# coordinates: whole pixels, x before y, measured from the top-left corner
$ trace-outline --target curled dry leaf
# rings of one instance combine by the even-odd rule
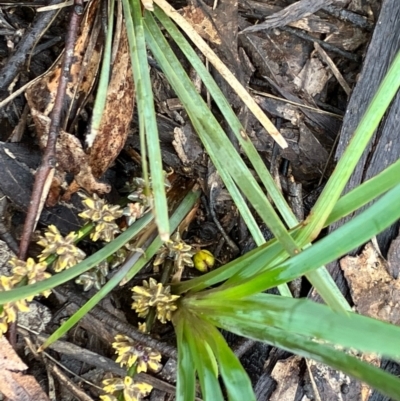
[[[116,58],[112,71],[112,76],[107,95],[105,111],[97,137],[92,141],[93,146],[85,151],[79,139],[61,128],[56,147],[57,165],[55,177],[52,186],[52,192],[49,197],[57,198],[61,187],[65,186],[65,173],[73,173],[74,179],[63,198],[67,198],[81,188],[90,193],[105,193],[110,191],[110,185],[98,181],[118,155],[125,142],[134,106],[134,88],[129,56],[129,51],[126,32],[123,28]],[[74,120],[76,116],[68,114],[79,111],[88,97],[96,79],[102,52],[102,46],[99,41],[98,0],[92,0],[88,5],[74,49],[74,62],[72,66],[64,104],[64,109],[67,116],[66,126]],[[54,102],[61,74],[61,60],[58,60],[44,76],[33,86],[27,90],[26,97],[30,107],[40,145],[44,150],[46,146],[50,125],[50,114],[54,106]]]

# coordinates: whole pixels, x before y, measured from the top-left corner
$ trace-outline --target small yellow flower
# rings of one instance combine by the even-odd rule
[[[171,320],[172,316],[172,312],[174,312],[177,308],[177,304],[173,302],[161,302],[157,304],[156,309],[156,315],[157,319],[161,321],[161,323],[165,324],[166,322]],[[177,297],[179,296],[175,296],[173,297]]]
[[[114,339],[116,340],[112,345],[118,355],[116,362],[122,366],[127,365],[128,368],[132,367],[136,362],[137,368],[137,372],[139,373],[143,371],[146,372],[148,367],[151,370],[156,372],[160,370],[162,366],[160,362],[161,360],[161,354],[153,350],[149,347],[145,347],[135,341],[127,336],[123,335],[117,335]]]
[[[27,279],[27,284],[33,284],[51,277],[51,274],[45,271],[47,268],[47,263],[43,262],[36,263],[33,258],[28,258],[26,262],[15,257],[12,257],[8,262],[12,267],[12,272],[13,274],[12,279],[15,285],[25,278]],[[51,291],[50,290],[42,292],[42,295],[46,296],[46,297],[50,295]]]
[[[143,286],[136,286],[131,290],[135,293],[132,297],[134,300],[132,307],[138,314],[139,317],[146,317],[151,307],[155,306],[157,311],[157,317],[164,323],[171,318],[171,313],[177,308],[175,301],[180,297],[177,295],[170,295],[170,286],[164,287],[161,283],[157,283],[153,278],[150,278],[149,282],[143,280]]]
[[[148,333],[149,333],[147,329],[147,325],[146,322],[140,323],[139,321],[138,326],[138,328],[139,332],[147,334]]]
[[[120,206],[107,204],[105,200],[101,199],[94,193],[92,198],[82,194],[79,195],[85,199],[81,202],[87,207],[84,211],[79,214],[81,218],[92,221],[95,225],[95,229],[90,235],[90,237],[93,241],[102,240],[109,242],[114,239],[116,234],[120,233],[120,230],[118,226],[114,221],[123,215],[123,211]]]
[[[144,397],[149,394],[152,389],[152,386],[146,383],[140,382],[134,382],[130,376],[126,376],[124,379],[120,378],[107,379],[103,381],[103,390],[107,393],[111,394],[116,397],[119,395],[114,393],[122,393],[125,401],[140,401]],[[105,398],[106,401],[114,399],[112,398]]]
[[[118,398],[113,395],[101,395],[99,398],[103,401],[118,401]]]
[[[160,249],[157,253],[155,260],[153,264],[156,267],[160,265],[164,262],[167,257],[174,260],[174,265],[175,271],[181,270],[186,266],[193,267],[193,262],[192,257],[194,253],[191,245],[185,243],[181,238],[179,231],[178,231],[173,234],[170,240],[165,243]]]
[[[75,265],[84,259],[86,255],[83,251],[76,247],[74,243],[78,236],[75,232],[71,232],[64,238],[60,233],[56,226],[50,225],[45,233],[37,243],[44,248],[39,256],[39,261],[43,262],[51,255],[57,255],[58,257],[54,263],[54,271],[59,272]]]

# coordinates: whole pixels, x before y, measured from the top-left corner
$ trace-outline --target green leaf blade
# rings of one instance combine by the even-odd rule
[[[235,301],[223,302],[224,298],[213,293],[209,296],[205,295],[200,299],[186,300],[191,306],[194,313],[201,313],[218,326],[230,330],[234,330],[235,325],[242,326],[246,325],[250,327],[256,325],[260,331],[266,334],[272,326],[288,333],[298,334],[317,341],[327,342],[350,349],[355,349],[363,352],[376,353],[392,359],[400,359],[400,348],[397,340],[400,336],[400,327],[351,312],[346,314],[336,312],[324,305],[304,299],[296,299],[267,294],[258,294]],[[373,333],[373,335],[360,335],[360,333]]]
[[[177,376],[176,397],[176,401],[194,401],[195,397],[195,368],[191,356],[188,342],[184,335],[184,320],[178,312],[175,316],[173,321],[177,338],[178,354],[178,367]]]
[[[198,326],[200,328],[211,347],[218,361],[220,370],[228,395],[229,401],[257,401],[249,378],[243,367],[238,359],[226,342],[220,332],[212,325],[199,319]]]

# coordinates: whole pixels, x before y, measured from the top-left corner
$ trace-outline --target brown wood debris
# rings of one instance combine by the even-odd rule
[[[18,356],[12,347],[5,338],[3,335],[0,339],[0,373],[1,391],[2,395],[13,401],[48,401],[49,399],[37,382],[33,376],[24,373],[28,368]]]
[[[90,193],[108,193],[111,188],[109,184],[98,181],[118,155],[125,143],[134,107],[134,90],[127,37],[125,26],[121,31],[117,54],[112,69],[112,75],[107,93],[106,105],[98,132],[89,134],[90,146],[85,149],[78,138],[70,133],[74,131],[74,122],[77,115],[87,101],[97,77],[102,53],[102,46],[99,41],[99,31],[98,2],[93,0],[88,7],[74,51],[74,63],[71,69],[71,77],[68,87],[64,106],[67,114],[66,123],[60,133],[56,148],[56,152],[58,164],[49,199],[51,204],[56,204],[62,186],[65,192],[64,199],[68,199],[70,195],[81,188]],[[30,107],[40,145],[43,149],[46,145],[50,124],[49,116],[53,108],[55,96],[61,71],[61,65],[58,61],[36,84],[27,90],[26,97]],[[73,173],[74,181],[66,188],[65,173]]]

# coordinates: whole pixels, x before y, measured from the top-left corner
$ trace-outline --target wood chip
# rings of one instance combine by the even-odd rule
[[[298,356],[293,356],[285,360],[281,360],[277,362],[272,372],[271,371],[271,376],[277,383],[277,387],[271,396],[269,400],[272,401],[294,401],[296,398],[297,389],[299,384],[300,366],[302,358]]]
[[[204,39],[209,41],[215,44],[221,44],[221,40],[217,32],[213,23],[203,11],[200,7],[189,5],[179,10],[181,14],[193,27],[200,36]]]
[[[348,96],[351,92],[351,89],[336,66],[332,60],[322,47],[317,43],[315,41],[314,46],[316,50],[317,50],[323,61],[327,64],[331,71],[338,81]]]

